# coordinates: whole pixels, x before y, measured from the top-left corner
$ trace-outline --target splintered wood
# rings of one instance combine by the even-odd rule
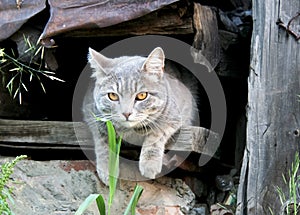
[[[201,4],[195,3],[194,6],[194,16],[193,14],[194,28],[196,29],[196,33],[194,39],[192,54],[196,63],[203,63],[211,71],[216,67],[220,60],[220,51],[221,47],[218,34],[218,24],[216,14],[214,10],[210,7],[202,6]]]

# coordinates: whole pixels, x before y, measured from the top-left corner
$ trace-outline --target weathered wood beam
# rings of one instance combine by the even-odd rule
[[[169,35],[194,34],[192,14],[186,4],[173,4],[136,19],[128,21],[118,24],[107,27],[102,28],[98,28],[78,29],[64,33],[63,36],[70,37],[97,37],[118,36],[139,35],[152,34]]]
[[[93,146],[90,133],[84,123],[80,122],[69,122],[47,121],[38,121],[8,120],[0,119],[0,147],[12,148],[41,149],[63,149],[67,150],[88,149],[93,149]],[[207,154],[212,156],[214,152],[209,150],[219,144],[219,135],[205,128],[189,126],[190,127],[183,127],[179,132],[174,135],[175,142],[171,143],[166,146],[166,150],[183,151],[188,151]],[[74,127],[76,129],[75,133]]]

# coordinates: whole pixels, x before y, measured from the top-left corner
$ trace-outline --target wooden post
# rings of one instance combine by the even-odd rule
[[[295,157],[295,153],[299,151],[300,135],[299,136],[300,122],[300,105],[298,96],[300,92],[300,45],[295,36],[287,32],[284,28],[279,26],[277,22],[279,18],[286,26],[292,18],[300,11],[300,0],[291,0],[287,1],[281,0],[276,1],[270,0],[263,1],[259,0],[253,0],[253,15],[254,25],[251,48],[252,52],[249,78],[248,83],[248,111],[247,134],[247,143],[243,163],[238,194],[238,206],[236,214],[271,214],[270,210],[275,214],[281,214],[281,203],[275,186],[281,187],[288,198],[288,187],[283,183],[282,174],[288,178],[288,172]],[[296,19],[290,23],[290,28],[295,31],[299,31],[300,16]]]

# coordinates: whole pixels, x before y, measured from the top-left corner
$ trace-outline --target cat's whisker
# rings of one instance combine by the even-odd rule
[[[154,131],[155,131],[155,129],[160,131],[161,132],[165,133],[164,132],[163,128],[161,128],[160,124],[155,122],[158,121],[152,117],[150,119],[150,117],[146,120],[150,123],[146,125],[149,127]],[[174,142],[175,140],[173,136],[171,136],[170,139]],[[162,118],[163,120],[163,117]]]
[[[164,121],[164,117],[160,117],[160,120],[156,120],[156,121],[161,122],[163,123]],[[174,142],[175,141],[174,136],[171,136],[170,139],[171,140]],[[178,122],[174,122],[174,124],[178,124]],[[161,131],[164,132],[163,128],[162,127]],[[158,124],[160,123],[155,123]],[[172,123],[171,122],[171,124],[172,124]]]
[[[141,121],[143,127],[145,131],[145,134],[148,134],[148,128],[147,124],[143,121]]]
[[[163,132],[163,129],[159,127],[161,126],[157,123],[155,122],[157,121],[153,120],[149,117],[148,119],[147,117],[145,121],[149,122],[147,124],[147,125],[152,131],[161,132]]]

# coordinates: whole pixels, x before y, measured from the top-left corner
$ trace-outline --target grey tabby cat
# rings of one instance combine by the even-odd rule
[[[90,48],[88,60],[93,72],[92,76],[94,83],[89,89],[85,97],[83,109],[84,119],[88,124],[93,135],[95,147],[97,172],[101,180],[107,185],[108,183],[108,140],[105,124],[101,122],[96,122],[92,113],[105,120],[111,120],[118,134],[123,133],[123,139],[130,143],[142,145],[139,162],[139,169],[141,174],[147,178],[154,179],[161,171],[165,145],[175,132],[183,125],[192,125],[198,114],[195,102],[191,91],[178,79],[179,75],[178,71],[174,71],[167,63],[165,66],[165,57],[162,49],[159,47],[153,50],[148,57],[134,56],[127,56],[111,59],[106,57]]]

